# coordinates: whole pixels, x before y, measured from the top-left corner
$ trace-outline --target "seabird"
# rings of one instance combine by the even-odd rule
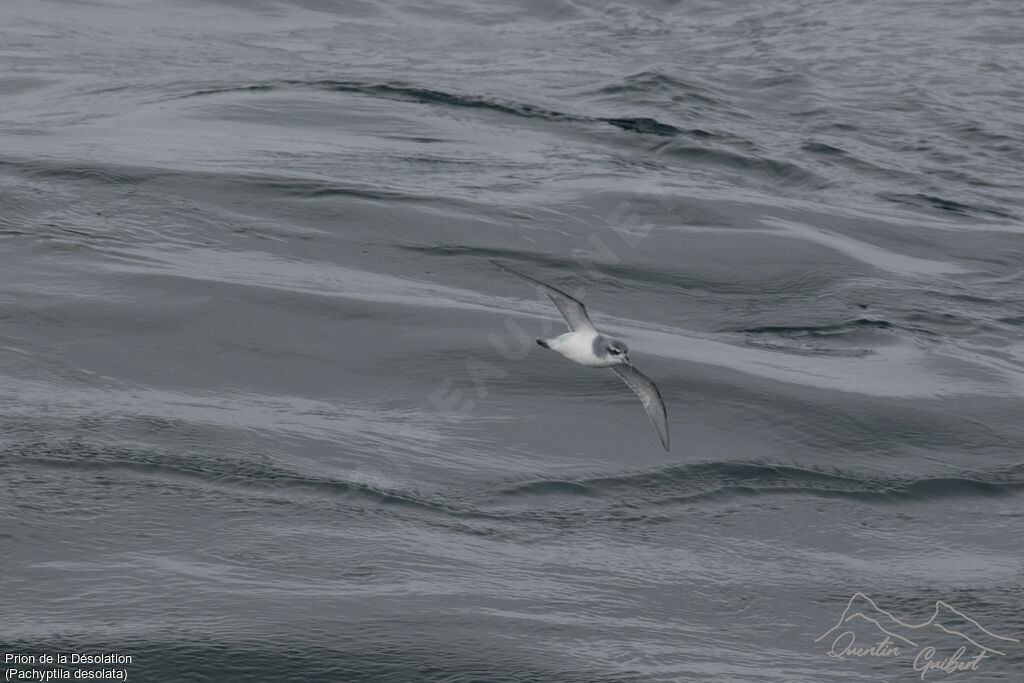
[[[569,359],[586,366],[611,368],[639,398],[656,429],[665,450],[669,451],[669,436],[666,411],[660,392],[653,382],[633,366],[629,358],[629,348],[623,341],[610,338],[598,332],[592,324],[582,303],[564,292],[496,261],[490,261],[496,266],[541,289],[557,308],[565,319],[570,331],[549,339],[536,339],[539,345],[557,352]]]

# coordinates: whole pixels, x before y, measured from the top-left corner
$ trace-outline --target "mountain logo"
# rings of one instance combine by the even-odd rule
[[[858,591],[852,595],[835,625],[815,639],[816,644],[824,641],[829,644],[827,656],[841,661],[850,658],[898,658],[911,655],[914,670],[920,672],[922,680],[930,672],[954,673],[960,671],[977,671],[984,660],[1005,655],[1009,648],[1021,643],[1019,639],[998,634],[984,627],[976,620],[942,600],[935,601],[933,612],[926,620],[916,623],[901,619],[881,607],[863,592]],[[941,654],[948,648],[948,657]]]

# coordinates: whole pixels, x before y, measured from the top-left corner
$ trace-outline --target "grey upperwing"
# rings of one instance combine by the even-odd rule
[[[519,272],[501,263],[492,260],[491,263],[508,272],[540,288],[558,309],[563,316],[570,330],[574,332],[580,331],[597,333],[588,316],[584,305],[574,298],[564,292],[527,275]]]

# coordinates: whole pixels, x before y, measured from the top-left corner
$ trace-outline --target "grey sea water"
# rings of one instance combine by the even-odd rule
[[[1016,0],[904,2],[444,2],[5,0],[0,11],[0,637],[6,677],[126,673],[134,681],[1024,681],[1024,185],[1024,9]],[[583,298],[599,328],[628,340],[635,364],[658,383],[667,405],[674,448],[666,455],[635,396],[610,372],[576,366],[532,343],[562,326],[552,305],[487,261],[496,258]],[[71,662],[70,654],[130,656],[131,662]]]

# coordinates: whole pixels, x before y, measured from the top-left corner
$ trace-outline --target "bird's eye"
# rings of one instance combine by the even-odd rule
[[[612,354],[614,355],[618,355],[621,353],[619,349],[613,347],[609,349]]]

